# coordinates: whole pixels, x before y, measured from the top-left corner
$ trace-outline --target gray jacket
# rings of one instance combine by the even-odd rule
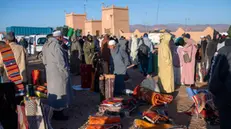
[[[117,45],[115,49],[111,49],[111,54],[114,66],[114,74],[123,75],[127,74],[126,73],[127,67],[129,64],[129,60],[128,55],[123,48],[122,49],[120,45]]]
[[[65,53],[63,49],[59,43],[55,38],[49,38],[48,40],[43,47],[43,51],[42,49],[43,55],[43,64],[44,64],[46,68],[47,81],[48,87],[47,85],[48,91],[48,105],[56,109],[64,108],[68,106],[71,102],[72,92],[71,94],[70,77],[68,67],[68,63],[66,59],[65,58]]]

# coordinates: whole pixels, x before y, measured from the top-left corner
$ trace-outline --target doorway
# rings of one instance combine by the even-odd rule
[[[99,36],[100,35],[100,31],[98,30],[96,30],[96,36]]]

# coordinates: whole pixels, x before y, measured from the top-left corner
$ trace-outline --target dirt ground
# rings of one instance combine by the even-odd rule
[[[66,115],[70,116],[68,121],[52,121],[53,128],[56,129],[84,129],[84,124],[87,122],[89,115],[94,115],[97,111],[97,107],[100,103],[99,102],[99,95],[100,94],[89,91],[75,91],[75,97],[73,106],[66,111]],[[211,126],[207,125],[205,121],[202,119],[193,116],[193,117],[188,116],[180,112],[187,110],[193,103],[188,97],[186,92],[185,87],[181,86],[181,87],[177,88],[174,94],[174,101],[170,104],[169,104],[167,108],[169,116],[173,119],[175,123],[181,125],[185,125],[190,129],[219,129],[219,127],[217,126]],[[150,107],[150,105],[146,105],[148,106],[142,106],[138,108],[135,112],[133,112],[129,118],[123,118],[122,122],[123,128],[124,129],[133,129],[133,123],[134,119],[138,118],[142,118],[141,114],[142,112]],[[131,89],[132,89],[137,85],[143,80],[143,76],[140,74],[138,70],[131,69],[127,71],[131,78],[131,81],[127,82],[126,84],[126,88]],[[30,57],[29,70],[28,69],[29,74],[32,69],[39,69],[43,71],[44,71],[44,68],[40,61],[36,60],[32,57]],[[80,76],[72,76],[72,84],[75,85],[80,85]]]

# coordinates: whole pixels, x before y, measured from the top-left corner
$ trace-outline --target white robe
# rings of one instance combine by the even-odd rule
[[[137,56],[138,52],[138,39],[136,37],[132,37],[131,48],[131,53],[130,54],[132,63],[135,63],[133,62],[137,63],[138,61],[137,62],[138,58]]]

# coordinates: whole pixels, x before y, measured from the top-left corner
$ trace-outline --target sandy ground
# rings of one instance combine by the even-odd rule
[[[99,104],[99,95],[100,94],[89,91],[75,91],[75,97],[74,102],[72,107],[68,109],[65,113],[69,116],[69,120],[67,121],[52,121],[52,126],[53,124],[54,129],[77,129],[79,128],[84,129],[84,124],[87,122],[89,115],[94,115],[97,111],[97,107]],[[185,125],[190,129],[219,129],[219,127],[215,126],[208,126],[203,119],[198,118],[194,117],[191,117],[181,113],[179,112],[187,110],[193,103],[188,97],[186,92],[185,87],[181,86],[181,87],[177,88],[174,94],[175,99],[174,100],[171,104],[169,104],[167,109],[168,111],[169,116],[173,119],[176,124]],[[149,108],[151,106],[149,105],[145,106],[143,106],[139,107],[136,111],[131,114],[131,117],[127,118],[123,118],[122,122],[123,128],[124,129],[133,129],[133,123],[134,119],[139,118],[141,118],[140,113],[141,115],[141,112]],[[140,74],[138,70],[130,69],[128,72],[131,78],[131,81],[126,83],[126,88],[131,89],[132,89],[142,81],[143,79],[142,75]],[[44,71],[44,67],[42,66],[41,62],[36,60],[32,57],[30,57],[29,70],[28,69],[29,74],[32,69],[39,69],[43,71]],[[72,81],[73,85],[79,85],[80,83],[80,76],[72,76]]]

